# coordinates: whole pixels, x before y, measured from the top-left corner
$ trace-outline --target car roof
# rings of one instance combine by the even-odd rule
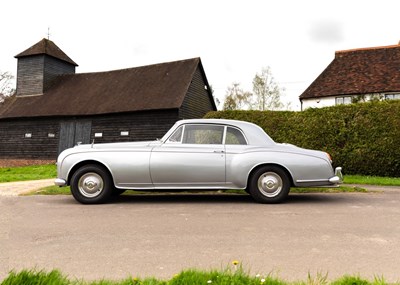
[[[255,124],[245,121],[226,119],[186,119],[184,120],[177,121],[173,128],[170,130],[178,128],[180,125],[189,124],[214,124],[225,125],[234,127],[238,128],[243,132],[247,139],[250,145],[259,145],[261,146],[275,144],[275,143],[265,132],[262,128]],[[169,137],[172,133],[168,132],[165,137]]]

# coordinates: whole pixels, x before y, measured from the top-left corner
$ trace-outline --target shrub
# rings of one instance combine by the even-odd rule
[[[315,109],[308,109],[302,112],[276,111],[220,111],[207,113],[205,118],[219,118],[243,120],[255,123],[262,127],[276,142],[284,142],[294,144],[301,147],[321,150],[329,152],[333,157],[335,166],[343,166],[344,173],[353,174],[400,177],[400,101],[385,101],[381,102],[362,103]]]

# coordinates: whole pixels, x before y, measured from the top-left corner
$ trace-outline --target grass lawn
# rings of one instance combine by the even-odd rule
[[[50,272],[41,271],[25,270],[18,272],[11,272],[6,279],[4,279],[0,285],[40,284],[75,285],[156,285],[230,285],[234,284],[243,285],[260,285],[264,284],[273,285],[358,285],[384,285],[388,284],[383,277],[377,277],[372,281],[356,276],[346,275],[334,281],[328,281],[328,275],[319,274],[315,277],[309,275],[307,280],[294,282],[289,283],[270,274],[264,275],[251,275],[242,269],[240,264],[221,270],[202,271],[194,269],[185,270],[168,280],[159,280],[155,278],[147,278],[143,279],[135,277],[129,277],[124,280],[118,281],[101,280],[97,281],[72,280],[65,276],[60,271],[54,270]],[[391,283],[395,285],[400,283]]]
[[[35,180],[55,178],[57,174],[55,165],[51,164],[49,165],[41,165],[21,167],[4,168],[0,168],[0,183],[5,182]],[[370,185],[393,186],[400,186],[400,177],[395,178],[370,176],[352,175],[344,175],[344,184],[365,184]],[[290,193],[302,193],[325,192],[333,193],[336,192],[366,192],[362,187],[342,185],[337,188],[292,188]],[[32,194],[57,195],[70,194],[69,187],[63,187],[51,186],[39,190]],[[128,191],[126,193],[136,194],[144,192]],[[236,193],[243,193],[243,191],[233,191]]]
[[[390,177],[384,177],[372,176],[352,175],[345,175],[344,178],[344,183],[349,184],[364,184],[369,185],[390,186],[400,186],[400,177],[394,177],[396,178]]]
[[[39,165],[20,167],[0,167],[0,183],[9,182],[35,180],[54,178],[57,176],[57,172],[56,167],[53,163],[49,165]]]
[[[291,188],[290,193],[333,193],[354,192],[367,192],[367,190],[361,187],[351,186],[339,186],[341,187],[329,188]],[[26,194],[24,195],[70,195],[70,187],[49,186]],[[122,195],[137,195],[144,194],[149,195],[162,193],[158,192],[135,191],[129,190],[131,191],[127,191]],[[249,195],[243,190],[222,190],[221,193],[225,193],[238,194]],[[197,191],[200,193],[215,193],[215,191]],[[191,190],[190,193],[194,193]]]

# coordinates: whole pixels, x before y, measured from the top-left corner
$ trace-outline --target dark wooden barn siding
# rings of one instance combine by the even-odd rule
[[[0,141],[0,158],[5,159],[13,158],[14,159],[53,159],[57,156],[58,144],[59,121],[52,119],[34,119],[30,120],[16,120],[0,121],[0,132],[1,136]]]
[[[36,55],[38,56],[33,56],[21,58],[18,60],[17,75],[17,96],[22,95],[34,95],[43,93],[43,79],[44,59],[44,55]]]
[[[206,88],[205,89],[206,84],[203,79],[199,66],[194,75],[186,96],[181,107],[179,115],[180,119],[202,118],[207,112],[213,110],[213,106],[210,100],[210,97]]]
[[[163,136],[178,119],[178,109],[173,109],[169,110],[162,110],[109,115],[72,118],[38,118],[26,120],[26,119],[0,120],[0,159],[56,159],[59,151],[69,147],[73,147],[77,142],[89,143],[95,140],[95,143],[102,143],[136,141],[154,140]],[[95,137],[96,133],[101,133],[102,137]],[[128,132],[128,135],[121,135],[121,132]]]
[[[74,74],[75,72],[75,66],[71,64],[50,56],[45,56],[44,61],[44,76],[43,91],[45,91],[49,88],[50,88],[53,83],[55,78],[59,75],[64,74]]]
[[[17,96],[43,94],[52,84],[56,76],[62,74],[68,74],[75,73],[75,66],[53,57],[46,55],[38,55],[36,56],[32,56],[19,58],[18,62],[17,91]]]
[[[168,110],[146,111],[126,114],[119,114],[100,117],[94,117],[92,120],[91,140],[95,139],[95,143],[121,142],[132,141],[137,141],[154,140],[163,136],[178,119],[178,110],[176,109]],[[130,133],[126,136],[121,134],[121,132]],[[96,137],[96,133],[99,134],[101,133],[102,137]]]

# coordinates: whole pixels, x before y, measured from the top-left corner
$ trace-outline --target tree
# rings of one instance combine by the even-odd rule
[[[15,90],[12,86],[12,81],[14,77],[11,73],[7,72],[1,72],[0,70],[0,103],[4,102],[5,99],[9,96],[10,96],[14,95],[15,91]]]
[[[280,99],[281,95],[281,91],[283,91],[274,80],[271,71],[270,67],[262,68],[261,74],[257,73],[253,80],[253,87],[254,101],[253,108],[264,111],[265,110],[275,110],[283,108],[284,106]]]
[[[246,92],[240,87],[240,83],[235,82],[230,86],[229,86],[226,92],[225,99],[223,107],[223,110],[236,110],[241,109],[250,108],[251,104],[251,99],[252,95],[250,92]]]

